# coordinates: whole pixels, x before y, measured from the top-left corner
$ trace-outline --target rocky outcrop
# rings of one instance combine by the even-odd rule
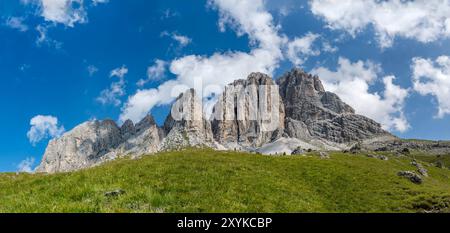
[[[422,184],[423,180],[422,177],[414,172],[410,171],[401,171],[397,173],[398,176],[403,177],[408,179],[412,182],[416,184]]]
[[[212,117],[212,128],[215,139],[220,143],[229,147],[236,145],[247,147],[259,147],[267,143],[275,140],[281,137],[284,129],[284,107],[280,96],[278,87],[270,77],[261,73],[251,73],[246,80],[237,80],[225,87],[223,93],[219,96],[218,101],[213,108]]]
[[[38,172],[62,172],[75,170],[88,167],[99,162],[102,158],[105,155],[118,146],[122,141],[120,129],[113,121],[109,120],[103,121],[93,121],[87,122],[78,126],[71,131],[65,134],[61,138],[55,139],[50,141],[41,163],[36,170]]]
[[[428,177],[428,171],[423,165],[419,163],[414,159],[411,163],[411,165],[415,166],[417,168],[417,172],[423,176],[426,177]]]
[[[217,144],[214,140],[211,128],[211,123],[206,118],[203,111],[203,107],[201,99],[196,93],[194,89],[190,89],[178,97],[172,106],[171,111],[164,124],[164,130],[167,135],[163,140],[161,150],[169,150],[178,149],[186,147],[206,147],[217,148]]]
[[[112,152],[112,156],[125,155],[133,155],[137,156],[145,154],[149,154],[157,152],[159,149],[160,144],[164,137],[164,131],[158,127],[153,117],[148,115],[135,125],[134,126],[132,121],[127,121],[121,126],[121,131],[123,142],[119,145],[117,149]]]
[[[156,152],[160,141],[163,136],[151,116],[147,116],[142,121],[135,125],[131,121],[127,121],[119,128],[115,122],[111,120],[98,121],[96,120],[83,123],[61,137],[50,141],[42,160],[41,164],[36,168],[36,172],[45,172],[49,173],[58,172],[65,172],[77,170],[94,166],[105,161],[117,158],[120,155],[139,155]]]
[[[435,156],[441,155],[450,154],[450,141],[441,141],[419,140],[405,140],[398,138],[382,138],[380,139],[368,140],[363,142],[362,146],[368,150],[381,151],[396,151],[402,155],[409,155],[408,151],[412,150],[425,152],[432,155],[437,155]]]
[[[390,134],[382,129],[381,125],[374,121],[366,117],[355,114],[354,109],[345,103],[336,95],[330,92],[326,92],[319,78],[306,73],[299,69],[294,69],[281,77],[277,82],[280,88],[280,94],[284,103],[286,114],[286,133],[289,137],[293,137],[305,140],[312,138],[318,138],[337,143],[345,143],[354,142],[371,138]]]

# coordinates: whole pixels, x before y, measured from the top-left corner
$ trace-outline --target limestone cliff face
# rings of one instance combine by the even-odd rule
[[[243,146],[258,147],[266,143],[274,140],[280,137],[284,129],[284,107],[278,89],[278,87],[270,77],[261,73],[251,73],[246,80],[238,80],[226,87],[213,109],[212,118],[212,126],[214,137],[219,143],[226,145],[238,144]]]
[[[201,99],[197,94],[194,89],[190,89],[181,95],[180,95],[172,106],[171,111],[164,124],[164,130],[167,135],[163,140],[161,150],[166,150],[179,149],[185,147],[209,147],[216,148],[216,143],[212,135],[211,124],[206,118],[203,111],[203,107]]]
[[[114,122],[109,120],[103,121],[92,121],[84,123],[78,126],[71,131],[65,134],[60,138],[50,141],[43,158],[42,162],[36,170],[38,172],[53,172],[70,171],[88,167],[98,162],[102,157],[120,144],[122,140],[120,130]]]
[[[111,120],[97,121],[98,120],[86,122],[76,127],[59,138],[50,141],[42,160],[41,164],[36,168],[36,172],[45,172],[49,173],[58,172],[65,172],[77,170],[94,166],[102,162],[114,159],[120,155],[139,155],[158,151],[158,146],[162,137],[162,131],[156,125],[152,117],[147,116],[135,126],[131,121],[126,121],[120,129],[115,122]]]
[[[358,141],[384,135],[389,135],[389,133],[382,129],[381,125],[374,121],[366,117],[355,114],[354,109],[345,103],[335,94],[330,92],[326,92],[319,78],[306,73],[298,69],[294,69],[281,77],[277,82],[280,87],[280,92],[285,106],[286,114],[286,132],[288,136],[301,139],[310,138],[319,138],[338,143],[344,143]]]

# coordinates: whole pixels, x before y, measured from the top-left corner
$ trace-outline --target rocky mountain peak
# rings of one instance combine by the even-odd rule
[[[388,133],[381,128],[381,125],[370,119],[360,115],[356,115],[354,109],[340,99],[336,94],[325,91],[319,77],[308,74],[299,69],[294,69],[285,74],[277,80],[280,87],[280,93],[282,97],[286,111],[286,131],[289,136],[303,139],[308,138],[318,138],[327,140],[338,143],[343,143],[362,140],[382,135],[388,135]]]
[[[98,121],[94,121],[95,124],[98,125],[99,128],[103,129],[120,130],[120,129],[116,122],[110,119],[106,119],[104,120]]]
[[[339,114],[346,113],[353,114],[355,113],[352,107],[341,101],[339,97],[333,93],[329,92],[326,92],[319,77],[308,74],[302,70],[296,68],[285,74],[280,78],[277,81],[280,87],[280,93],[283,99],[286,109],[287,114],[293,116],[294,119],[307,120],[320,120],[320,117],[329,117],[322,114],[317,114],[319,108],[325,112],[330,112]]]
[[[256,85],[273,85],[275,84],[272,78],[266,74],[258,72],[253,72],[248,76],[246,80],[244,79],[240,79],[243,80],[246,84],[247,85],[251,84]]]
[[[164,130],[167,135],[164,140],[162,146],[162,150],[178,149],[184,147],[215,147],[215,145],[211,129],[211,123],[206,118],[203,111],[202,99],[199,97],[194,89],[190,89],[179,95],[172,106],[171,111],[164,124]]]
[[[139,122],[135,125],[136,132],[138,133],[144,131],[149,128],[157,125],[156,124],[156,123],[153,117],[154,116],[152,116],[148,114]]]
[[[140,155],[146,153],[152,153],[158,151],[158,146],[162,136],[152,117],[145,118],[135,126],[132,121],[127,121],[119,128],[115,121],[111,120],[96,121],[88,121],[76,127],[62,136],[49,142],[41,163],[36,170],[38,172],[64,172],[76,170],[92,166],[101,162],[113,159],[120,155],[133,154]]]
[[[293,69],[285,74],[279,79],[280,81],[289,83],[289,85],[294,86],[298,86],[300,90],[302,90],[301,94],[310,95],[314,95],[314,92],[325,92],[325,90],[319,77],[314,75],[312,75],[299,68],[293,68]]]
[[[282,103],[278,88],[272,78],[265,74],[259,73],[251,73],[247,79],[237,80],[231,84],[225,87],[223,93],[219,96],[218,101],[213,108],[212,119],[212,126],[215,139],[220,143],[227,145],[237,144],[235,146],[258,146],[271,141],[280,136],[284,126],[284,107]]]
[[[76,127],[59,138],[51,140],[46,150],[42,161],[35,171],[40,172],[68,171],[75,170],[86,167],[93,163],[97,162],[112,149],[117,147],[121,143],[122,139],[120,129],[114,121],[110,120],[98,121],[92,121],[86,122]]]
[[[200,97],[196,93],[195,89],[190,89],[180,95],[175,101],[171,108],[171,112],[166,119],[164,126],[165,132],[168,133],[175,127],[183,127],[188,128],[193,130],[195,129],[197,130],[202,128],[204,119],[203,110],[203,106]]]
[[[122,125],[120,129],[122,135],[127,138],[135,134],[136,133],[136,129],[134,123],[130,120],[126,120]]]

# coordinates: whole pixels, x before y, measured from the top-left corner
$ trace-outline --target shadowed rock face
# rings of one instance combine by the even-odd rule
[[[345,103],[335,94],[330,92],[326,92],[319,78],[306,73],[299,69],[294,69],[281,77],[277,82],[280,88],[280,94],[284,103],[286,114],[286,133],[291,137],[295,137],[301,139],[308,139],[312,137],[316,137],[338,143],[344,143],[357,141],[390,134],[381,128],[380,124],[366,117],[355,114],[354,109]]]
[[[253,73],[245,80],[238,80],[227,86],[218,100],[214,107],[212,115],[212,126],[214,137],[219,143],[224,144],[236,143],[245,146],[259,147],[264,144],[280,137],[284,129],[284,107],[281,98],[279,94],[278,87],[270,77],[261,73]]]
[[[135,125],[131,121],[127,121],[122,125],[121,130],[122,137],[123,141],[118,147],[118,148],[108,155],[110,156],[127,155],[139,155],[158,152],[160,144],[164,137],[164,131],[158,127],[153,117],[148,115]]]

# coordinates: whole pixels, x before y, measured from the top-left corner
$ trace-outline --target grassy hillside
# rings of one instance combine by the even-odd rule
[[[391,156],[389,162],[360,155],[332,153],[330,159],[321,159],[314,155],[272,157],[243,153],[202,150],[185,150],[187,151],[163,153],[153,156],[146,156],[138,160],[122,159],[94,168],[73,173],[52,175],[0,174],[0,212],[415,212],[434,208],[447,211],[450,204],[450,170],[428,167],[430,177],[425,179],[423,184],[418,185],[396,175],[401,170],[415,170],[408,158],[398,158]],[[105,192],[117,189],[125,191],[121,196],[106,197]]]
[[[430,155],[423,152],[418,152],[414,151],[408,156],[411,158],[415,159],[436,165],[436,163],[441,163],[444,168],[450,169],[450,155]]]

